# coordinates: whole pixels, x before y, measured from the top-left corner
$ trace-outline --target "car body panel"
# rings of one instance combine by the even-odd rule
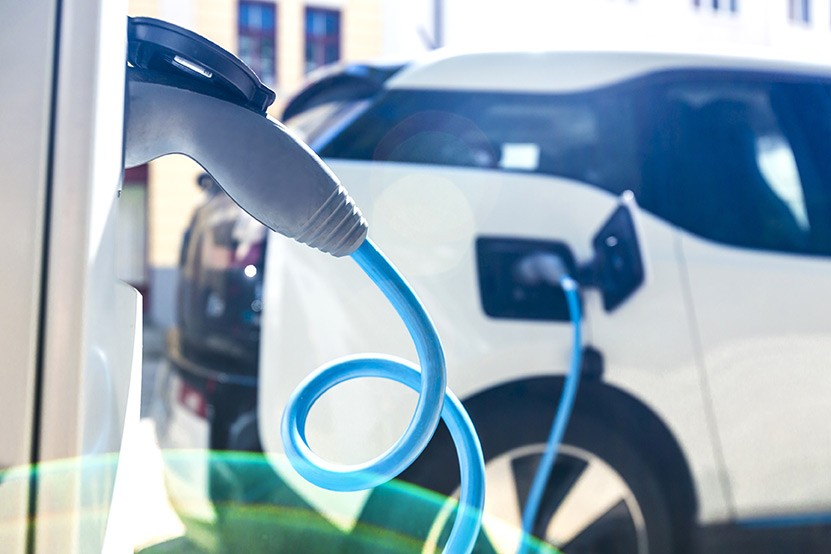
[[[831,418],[831,367],[831,333],[828,329],[828,306],[824,299],[831,298],[831,266],[826,258],[773,253],[726,247],[685,233],[682,243],[708,379],[737,516],[747,518],[794,513],[831,512],[831,436],[828,429]]]

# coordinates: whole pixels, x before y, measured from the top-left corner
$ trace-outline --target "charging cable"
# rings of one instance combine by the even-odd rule
[[[580,379],[582,361],[581,310],[578,284],[568,273],[560,258],[552,254],[537,254],[528,257],[521,261],[517,268],[520,277],[526,284],[536,284],[543,282],[559,285],[565,293],[574,330],[571,363],[547,442],[545,450],[538,467],[522,515],[522,535],[517,554],[525,554],[537,518],[541,502],[557,456],[573,407]]]
[[[446,371],[443,350],[436,329],[418,298],[400,274],[370,240],[366,239],[351,256],[386,296],[404,322],[415,345],[421,369],[407,361],[387,356],[354,356],[338,359],[320,368],[301,383],[290,398],[282,419],[281,433],[286,454],[294,469],[308,481],[323,488],[338,491],[355,491],[376,487],[394,478],[410,465],[426,447],[438,424],[439,416],[444,420],[453,439],[459,459],[461,480],[460,506],[444,551],[454,553],[471,553],[481,527],[485,473],[481,446],[472,423],[461,403],[446,387]],[[403,384],[420,393],[413,417],[404,433],[390,449],[370,461],[354,465],[340,465],[329,462],[316,455],[309,446],[305,433],[307,417],[314,403],[328,390],[345,381],[366,377],[386,378]]]
[[[433,323],[408,284],[367,237],[367,223],[338,179],[318,156],[283,125],[267,116],[266,109],[275,96],[242,61],[213,43],[181,27],[150,18],[128,18],[129,36],[124,161],[125,167],[134,167],[170,153],[184,153],[200,164],[241,208],[272,230],[338,257],[350,255],[393,304],[413,338],[421,367],[388,356],[351,357],[335,361],[313,373],[294,393],[284,413],[281,430],[287,457],[299,474],[317,486],[337,491],[353,491],[376,487],[397,476],[421,454],[435,431],[440,418],[444,419],[456,445],[461,467],[461,505],[445,550],[455,553],[470,553],[480,530],[484,495],[484,462],[478,437],[461,403],[447,389],[444,353]],[[407,430],[388,451],[365,463],[346,467],[330,463],[313,454],[304,435],[309,409],[326,391],[340,383],[360,377],[380,377],[403,383],[420,393],[416,408]]]

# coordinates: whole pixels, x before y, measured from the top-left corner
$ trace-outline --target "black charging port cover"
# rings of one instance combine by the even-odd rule
[[[641,246],[636,228],[633,210],[634,199],[619,205],[597,233],[592,240],[595,256],[593,264],[595,286],[601,290],[605,310],[610,312],[616,309],[645,283],[645,270]]]
[[[576,265],[574,257],[568,245],[559,241],[505,237],[484,236],[476,239],[476,256],[480,295],[483,311],[489,316],[495,318],[521,320],[554,321],[569,321],[570,317],[568,302],[562,288],[545,282],[523,283],[517,276],[517,268],[521,261],[530,256],[549,254],[556,256],[561,260],[570,274],[576,274]]]
[[[241,60],[231,53],[205,38],[186,29],[158,19],[142,17],[128,17],[128,61],[133,67],[174,75],[192,84],[194,90],[233,102],[258,113],[265,114],[267,108],[275,99],[275,93],[263,84],[254,72]]]

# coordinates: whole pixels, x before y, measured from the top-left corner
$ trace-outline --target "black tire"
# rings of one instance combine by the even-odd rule
[[[658,554],[690,551],[691,510],[679,504],[677,492],[672,487],[684,488],[688,483],[667,483],[667,475],[675,475],[660,465],[667,461],[657,437],[633,436],[631,422],[644,423],[640,417],[619,417],[618,411],[591,401],[591,394],[583,394],[573,413],[541,508],[535,534],[544,539],[548,524],[562,500],[580,476],[581,471],[591,463],[618,476],[628,491],[622,506],[616,505],[582,533],[559,547],[567,554],[599,553],[604,554]],[[510,458],[517,498],[523,504],[549,433],[559,392],[557,387],[545,394],[525,394],[471,410],[471,416],[478,431],[488,469]],[[401,478],[445,495],[452,495],[458,487],[459,473],[450,469],[458,467],[452,443],[446,430],[441,428],[431,445]],[[499,552],[497,548],[487,543],[477,546],[476,552]],[[647,434],[654,426],[645,424],[639,427]],[[643,448],[653,440],[653,448]]]

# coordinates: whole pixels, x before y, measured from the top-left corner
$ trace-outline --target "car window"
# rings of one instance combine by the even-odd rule
[[[640,199],[645,207],[686,229],[705,238],[741,247],[801,253],[829,253],[828,170],[823,167],[825,154],[806,134],[808,127],[828,128],[830,106],[827,94],[817,84],[734,77],[727,79],[692,79],[654,85],[642,104],[643,122],[644,179]]]
[[[809,225],[802,185],[791,146],[787,139],[779,132],[774,132],[762,133],[755,139],[756,153],[756,161],[766,183],[771,189],[788,208],[796,223],[803,233],[808,233]]]
[[[326,144],[317,145],[323,157],[458,166],[547,174],[580,180],[617,192],[636,187],[640,179],[635,138],[634,112],[626,96],[603,93],[572,95],[519,94],[457,91],[393,90],[386,95]]]
[[[643,208],[699,236],[734,246],[798,253],[831,254],[831,201],[828,194],[831,167],[821,146],[831,140],[831,102],[825,83],[749,73],[673,71],[578,94],[523,94],[459,91],[393,90],[380,97],[375,104],[338,128],[337,132],[326,132],[314,146],[324,157],[471,167],[552,175],[579,180],[616,194],[632,189]]]
[[[286,120],[284,122],[300,139],[314,147],[318,143],[327,141],[331,135],[337,133],[344,125],[348,123],[369,106],[369,101],[364,99],[335,100],[319,104],[300,112]]]

